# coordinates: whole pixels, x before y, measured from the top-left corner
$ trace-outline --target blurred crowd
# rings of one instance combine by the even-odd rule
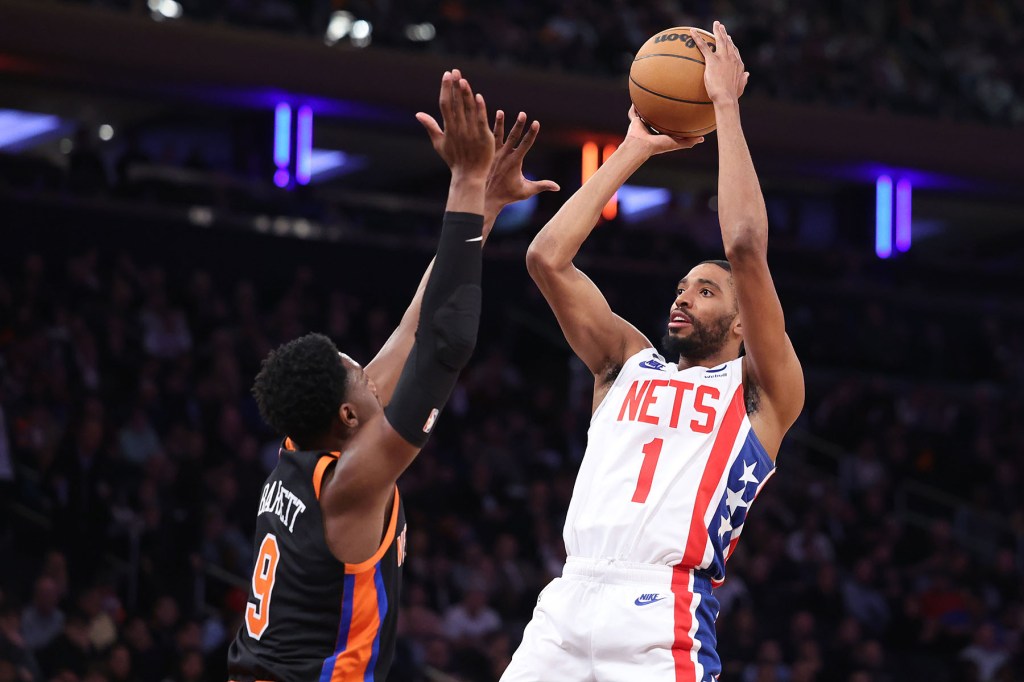
[[[89,241],[107,246],[78,248],[73,225],[39,229],[32,246],[0,254],[0,557],[0,681],[95,682],[225,680],[226,647],[239,626],[251,570],[253,525],[262,482],[278,456],[278,437],[262,424],[248,389],[262,357],[278,344],[312,329],[326,333],[355,358],[366,362],[395,326],[429,254],[213,235],[188,229],[95,231]],[[1001,304],[1013,294],[987,295],[988,307],[964,308],[955,297],[934,298],[950,274],[920,271],[908,260],[881,274],[854,259],[818,262],[782,253],[772,265],[788,277],[782,291],[790,332],[808,372],[808,407],[779,456],[779,473],[763,492],[720,590],[719,646],[728,679],[746,682],[946,680],[990,682],[1024,679],[1024,510],[1018,494],[1023,472],[1024,322]],[[559,574],[565,555],[560,532],[586,437],[592,380],[570,353],[519,259],[491,259],[486,266],[484,321],[476,354],[427,448],[400,481],[409,515],[409,541],[393,682],[493,682],[501,675],[544,584]],[[609,293],[613,307],[658,339],[678,272],[617,270],[613,237],[594,242],[590,272]],[[905,300],[871,294],[881,277],[914,279],[918,298]]]
[[[514,2],[450,0],[417,0],[399,3],[364,0],[177,0],[186,19],[223,21],[262,28],[326,36],[334,12],[346,12],[331,31],[361,45],[375,45],[462,55],[533,68],[620,76],[627,72],[633,55],[648,37],[670,26],[709,26],[717,18],[729,27],[751,73],[749,92],[789,100],[1015,125],[1024,122],[1024,6],[1018,0],[918,0],[803,3],[792,0],[723,0],[597,3],[585,0]],[[73,0],[124,7],[159,15],[160,2],[133,0]],[[350,32],[354,21],[370,22],[362,31]]]

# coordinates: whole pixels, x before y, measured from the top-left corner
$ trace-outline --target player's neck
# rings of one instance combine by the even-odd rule
[[[329,435],[313,439],[307,443],[303,443],[303,450],[325,452],[340,452],[344,450],[346,440],[332,435]]]
[[[680,370],[684,370],[693,367],[706,367],[710,368],[717,367],[737,358],[739,354],[726,352],[721,352],[704,358],[690,358],[680,355],[677,365]]]

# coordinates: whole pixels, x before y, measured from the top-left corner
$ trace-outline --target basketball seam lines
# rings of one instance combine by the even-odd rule
[[[640,84],[631,75],[629,79],[634,85],[648,93],[667,99],[674,101],[685,103],[701,105],[709,105],[713,103],[710,101],[698,101],[672,97],[652,90]]]
[[[705,62],[694,58],[683,55],[664,53],[656,53],[636,57],[633,62],[653,57],[667,57],[685,59],[702,65],[706,65]]]

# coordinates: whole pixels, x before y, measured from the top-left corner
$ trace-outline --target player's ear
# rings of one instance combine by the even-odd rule
[[[355,406],[351,403],[345,402],[339,407],[338,414],[339,419],[342,425],[343,426],[350,430],[359,425],[359,417],[355,410]]]
[[[743,334],[743,330],[742,323],[740,316],[737,314],[732,323],[731,328],[731,332],[736,335],[742,338]]]

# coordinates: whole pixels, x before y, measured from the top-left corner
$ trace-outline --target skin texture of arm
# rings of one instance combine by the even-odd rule
[[[348,564],[360,563],[373,556],[380,545],[383,525],[395,493],[395,482],[420,451],[420,447],[404,439],[389,422],[377,396],[370,389],[373,377],[353,363],[349,373],[349,395],[339,414],[344,426],[353,433],[323,484],[320,500],[327,542],[336,558]],[[482,96],[474,94],[460,74],[446,72],[442,80],[440,103],[445,127],[443,131],[432,118],[423,113],[418,116],[428,118],[433,126],[425,124],[435,149],[450,168],[452,176],[447,205],[447,212],[475,214],[482,223],[484,209],[486,180],[496,151]],[[453,236],[472,232],[471,217],[462,216],[461,223],[446,224],[445,233],[451,228],[447,250],[439,249],[436,268],[431,268],[419,298],[447,300],[459,287],[470,284],[479,285],[479,268],[450,270],[456,262],[452,258],[465,257],[467,248],[478,251],[476,240]],[[447,281],[446,289],[438,289],[438,282]],[[439,276],[452,271],[454,279]]]
[[[749,76],[744,70],[738,50],[722,24],[714,22],[717,51],[712,52],[699,33],[693,31],[694,38],[706,61],[705,84],[715,108],[719,151],[719,216],[726,257],[731,264],[743,331],[745,385],[756,387],[761,396],[760,407],[751,417],[755,431],[773,459],[777,453],[783,436],[799,415],[804,401],[803,373],[793,346],[786,332],[783,312],[767,262],[768,222],[763,196],[741,126],[739,100]]]
[[[563,206],[536,236],[528,249],[527,258],[528,271],[551,307],[566,338],[573,350],[595,376],[595,408],[600,403],[612,377],[625,359],[651,345],[648,339],[631,324],[613,312],[601,290],[572,263],[582,245],[597,225],[602,208],[613,195],[640,166],[655,154],[693,147],[704,138],[677,139],[651,134],[631,109],[629,129],[623,143],[584,185]]]
[[[551,180],[530,181],[525,178],[522,169],[524,158],[535,142],[540,129],[540,122],[534,121],[530,126],[526,126],[527,116],[521,111],[506,138],[504,130],[505,119],[504,112],[499,110],[495,115],[493,133],[495,140],[495,154],[486,182],[484,212],[483,243],[487,240],[498,214],[506,205],[529,198],[543,191],[559,191],[559,186]],[[433,266],[433,259],[420,281],[413,298],[397,327],[377,354],[366,366],[365,371],[374,380],[381,403],[386,406],[389,402],[413,343],[425,286]],[[424,114],[426,125],[429,131],[431,118]]]

